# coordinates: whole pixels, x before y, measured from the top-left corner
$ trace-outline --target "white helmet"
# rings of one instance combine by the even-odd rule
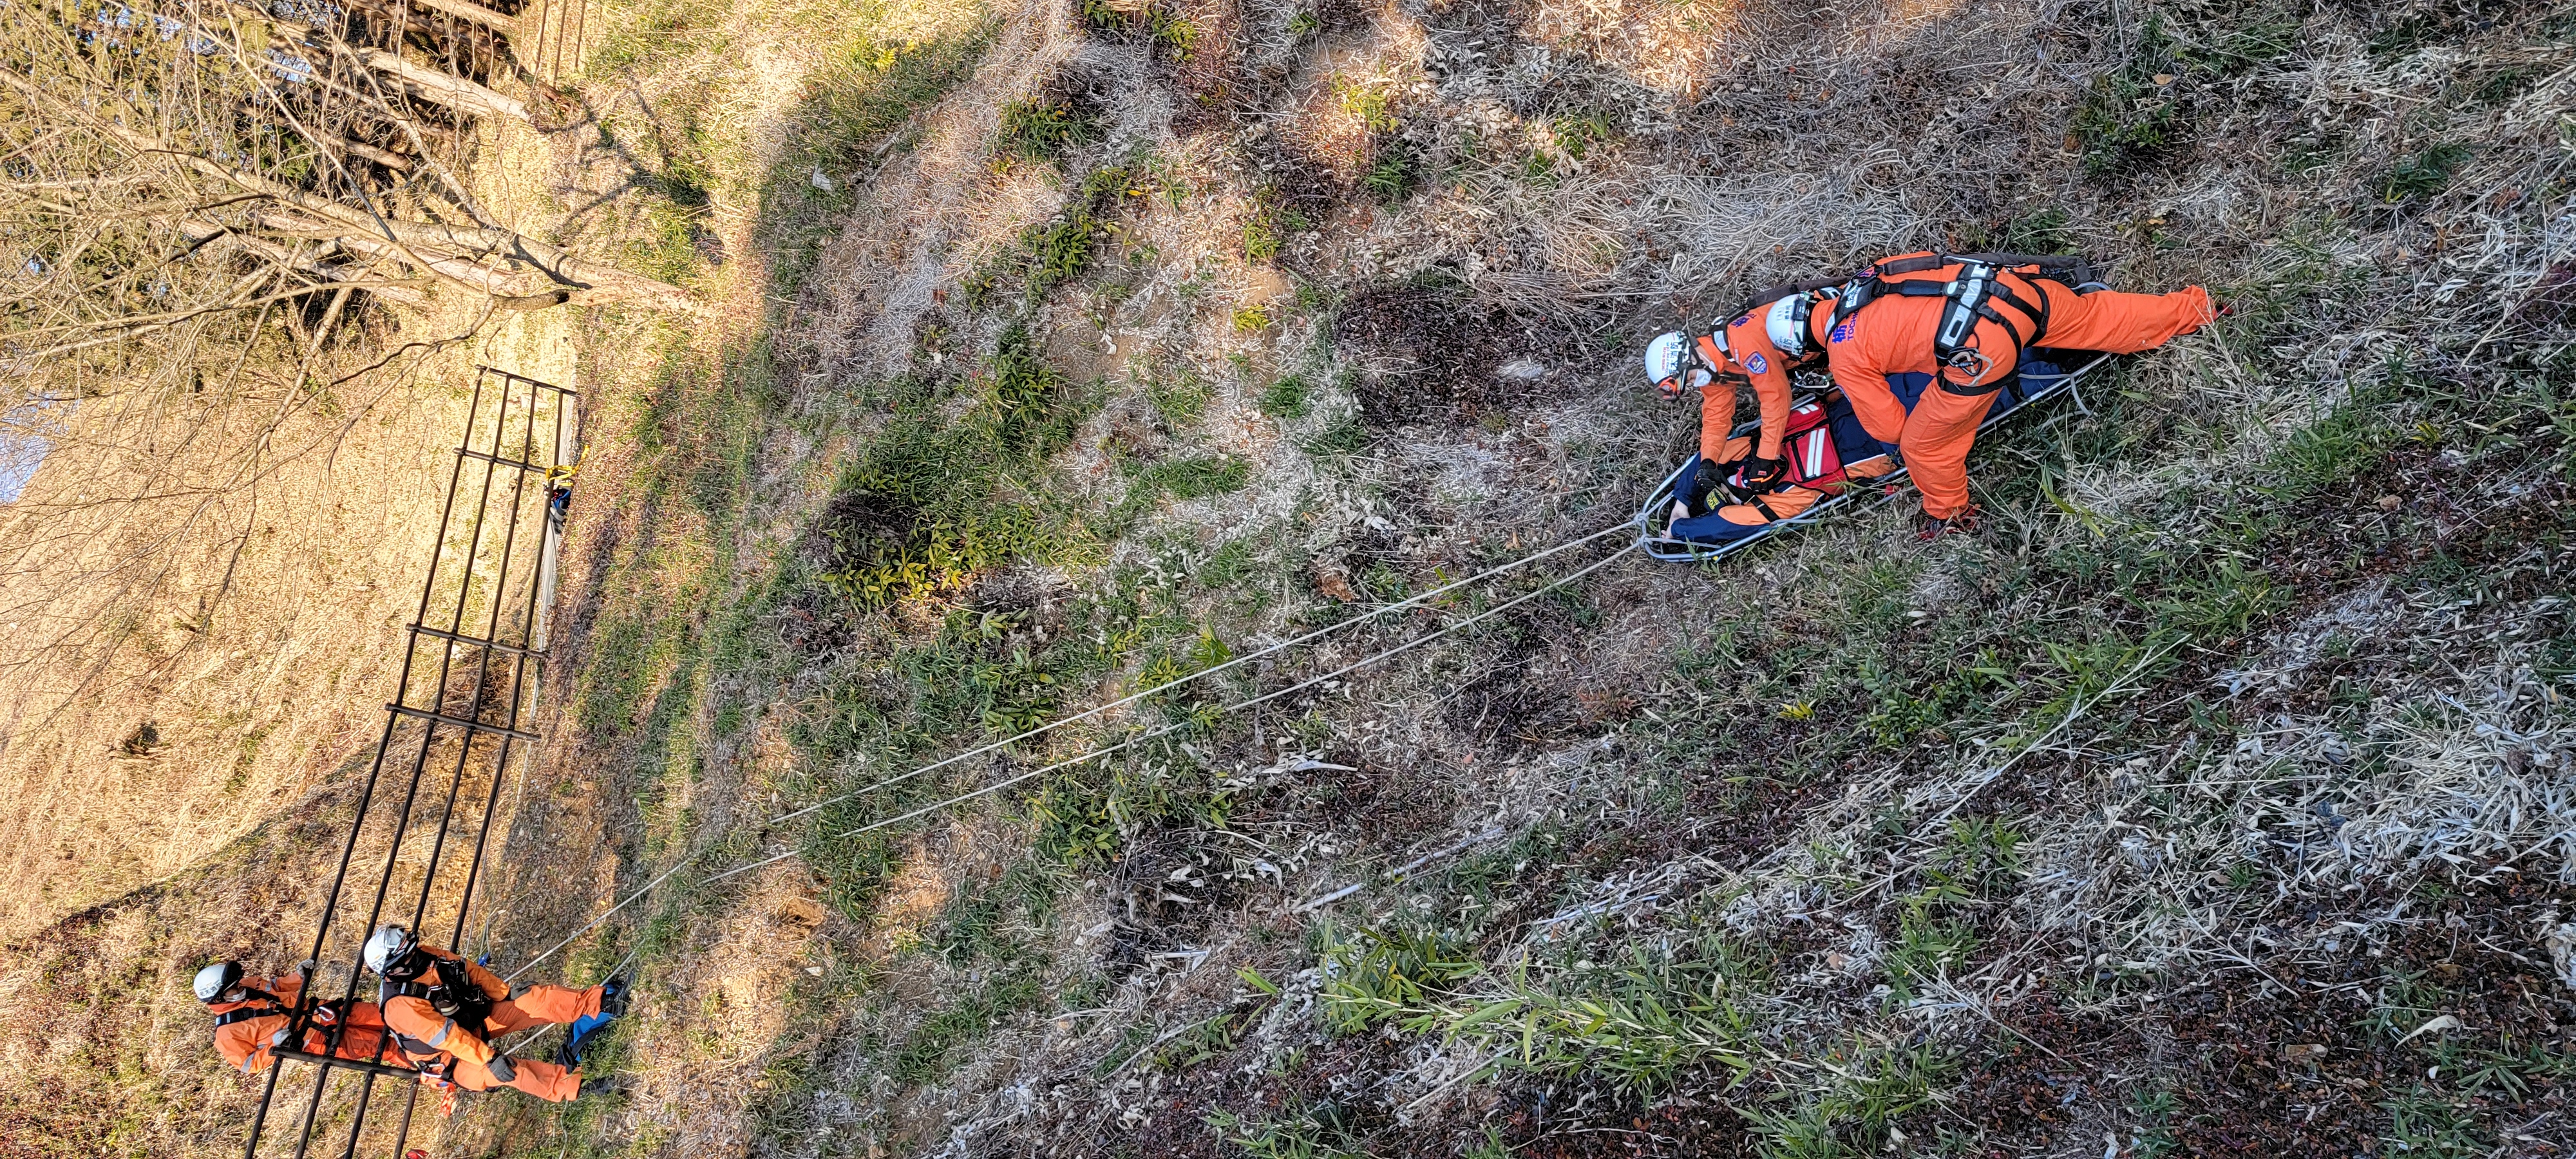
[[[388,965],[397,963],[414,948],[413,939],[405,929],[397,924],[387,924],[376,930],[364,945],[363,955],[366,966],[380,974],[384,973]]]
[[[1686,390],[1703,385],[1715,376],[1698,355],[1687,335],[1677,331],[1660,334],[1650,341],[1644,355],[1644,365],[1649,381],[1668,398],[1678,397]]]
[[[1802,357],[1806,352],[1809,340],[1803,316],[1805,311],[1797,308],[1804,303],[1804,295],[1793,294],[1773,302],[1765,312],[1764,323],[1766,336],[1774,347],[1784,355],[1793,358]]]
[[[237,961],[229,960],[207,965],[197,972],[192,983],[192,991],[201,1002],[211,1004],[218,1001],[223,994],[239,985],[244,976],[243,966]]]

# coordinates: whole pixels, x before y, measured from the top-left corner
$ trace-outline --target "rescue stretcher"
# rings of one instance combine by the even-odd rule
[[[1671,528],[1674,493],[1682,475],[1697,457],[1686,457],[1650,493],[1636,516],[1640,532],[1635,545],[1652,559],[1672,562],[1713,561],[1742,550],[1791,528],[1814,523],[1868,501],[1896,493],[1908,474],[1901,463],[1892,474],[1848,481],[1840,490],[1798,515],[1768,524],[1750,534],[1717,542],[1705,542],[1677,534]],[[2036,349],[2025,352],[2016,402],[1991,414],[1979,427],[1981,433],[2029,408],[2064,396],[2072,398],[2080,414],[2091,414],[2081,395],[2081,381],[2109,361],[2111,355],[2092,352]],[[1733,436],[1746,436],[1758,431],[1759,420],[1749,420],[1734,429]],[[2043,374],[2034,363],[2056,372]],[[2074,370],[2055,369],[2074,364]]]

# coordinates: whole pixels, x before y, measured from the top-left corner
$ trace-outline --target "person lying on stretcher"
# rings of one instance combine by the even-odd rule
[[[1670,533],[1673,537],[1704,543],[1721,543],[1753,535],[1778,522],[1796,518],[1858,481],[1892,475],[1902,464],[1889,446],[1872,436],[1838,388],[1794,406],[1785,425],[1780,461],[1769,465],[1777,477],[1766,482],[1755,452],[1755,434],[1750,428],[1726,439],[1715,461],[1695,456],[1676,479]],[[2055,362],[2027,356],[1996,390],[1986,417],[1989,421],[2058,386],[2067,375]],[[1889,392],[1909,407],[1933,382],[1929,374],[1887,375]]]
[[[1893,474],[1898,467],[1886,448],[1865,431],[1852,407],[1836,390],[1793,407],[1781,447],[1786,469],[1767,484],[1747,469],[1756,445],[1751,431],[1727,439],[1714,462],[1694,455],[1676,481],[1670,528],[1672,536],[1700,542],[1721,542],[1750,536],[1777,522],[1794,519],[1856,481]]]

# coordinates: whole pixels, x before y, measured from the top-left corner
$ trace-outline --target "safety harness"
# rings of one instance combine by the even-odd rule
[[[1943,389],[1961,395],[1981,395],[2001,389],[2010,374],[1986,380],[1992,360],[1974,348],[1978,321],[1993,321],[2013,336],[2017,349],[2027,350],[2045,340],[2049,319],[2048,296],[2027,285],[2034,280],[2058,281],[2081,295],[2105,288],[2088,261],[2078,255],[1930,254],[1875,263],[1844,279],[1779,285],[1763,292],[1741,314],[1783,301],[1802,349],[1782,351],[1794,357],[1804,356],[1814,310],[1823,302],[1832,302],[1829,330],[1840,328],[1873,301],[1887,295],[1946,298],[1935,332],[1934,349]],[[1909,278],[1915,274],[1957,267],[1948,280]],[[2034,292],[2026,298],[2003,276],[2008,273]]]
[[[1975,332],[1980,321],[1993,321],[2013,337],[2016,351],[2030,349],[2046,339],[2050,315],[2048,296],[2029,283],[2039,280],[2057,281],[2081,295],[2105,288],[2086,259],[2079,256],[1978,253],[1959,255],[1933,254],[1879,263],[1858,272],[1836,295],[1831,324],[1837,329],[1865,306],[1888,292],[1907,297],[1941,297],[1946,299],[1933,336],[1942,389],[1958,395],[1983,395],[2003,388],[2011,374],[1986,378],[1993,360],[1975,348]],[[1950,280],[1914,279],[1894,282],[1890,279],[1956,266]],[[2027,299],[2003,277],[2008,272],[2033,292]]]
[[[444,1052],[443,1039],[460,1024],[479,1035],[488,1021],[494,1002],[467,978],[461,982],[449,975],[463,970],[462,960],[423,954],[430,959],[428,968],[436,970],[437,982],[423,982],[416,973],[407,979],[386,978],[380,986],[379,1005],[389,1004],[394,997],[407,996],[424,999],[434,1011],[450,1021],[437,1041],[425,1041],[395,1031],[395,1038],[406,1053],[420,1060]]]
[[[215,1016],[213,1026],[219,1028],[255,1018],[290,1012],[284,1003],[274,995],[258,990],[247,990],[243,1005]]]

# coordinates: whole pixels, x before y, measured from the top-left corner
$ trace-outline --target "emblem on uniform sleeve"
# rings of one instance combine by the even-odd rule
[[[1766,373],[1768,369],[1767,359],[1761,353],[1755,353],[1750,356],[1746,364],[1749,371],[1756,374]]]
[[[1846,322],[1835,326],[1830,335],[1830,341],[1834,343],[1842,343],[1849,339],[1852,333],[1852,323]]]

